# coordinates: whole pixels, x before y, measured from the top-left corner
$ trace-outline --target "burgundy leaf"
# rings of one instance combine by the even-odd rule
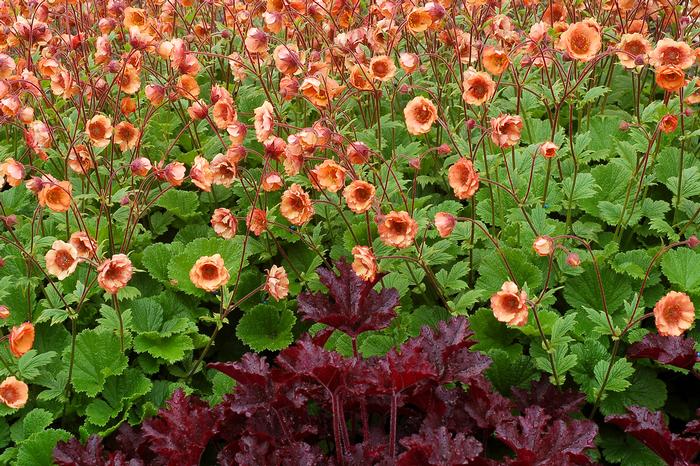
[[[466,465],[480,455],[483,449],[481,443],[474,438],[461,433],[451,434],[444,426],[437,429],[424,429],[418,434],[401,439],[400,443],[407,449],[399,456],[397,466],[447,466]]]
[[[381,277],[380,273],[373,281],[365,281],[358,277],[352,269],[351,265],[342,260],[335,263],[340,275],[336,275],[332,270],[321,267],[317,270],[320,280],[328,289],[328,294],[304,292],[298,296],[298,309],[304,319],[326,324],[343,332],[354,338],[362,332],[370,330],[379,330],[387,327],[396,314],[394,310],[399,305],[399,295],[397,289],[384,289],[377,293],[373,288]]]
[[[310,338],[304,338],[295,344],[282,351],[277,357],[275,362],[281,369],[297,376],[313,380],[327,389],[330,393],[334,393],[341,387],[346,386],[347,378],[354,365],[354,359],[345,358],[338,353],[327,350],[314,344]]]
[[[264,358],[256,354],[246,353],[239,362],[215,363],[209,363],[208,367],[216,369],[236,380],[235,397],[227,398],[227,404],[233,412],[249,416],[259,409],[267,410],[270,401],[273,397],[273,390],[271,384],[271,375],[270,366]]]
[[[700,408],[696,410],[696,420],[691,421],[687,423],[686,427],[684,432],[687,434],[700,434]]]
[[[529,391],[514,387],[511,391],[513,400],[520,411],[523,412],[528,407],[534,405],[542,407],[548,415],[554,418],[562,418],[569,414],[578,410],[585,400],[585,395],[575,390],[563,390],[559,389],[550,383],[547,377],[543,375],[539,381],[533,381]]]
[[[513,406],[512,402],[496,391],[488,380],[483,376],[479,376],[472,381],[467,392],[463,408],[479,428],[488,430],[492,430],[504,423],[513,419],[512,410]]]
[[[632,359],[647,358],[653,359],[661,363],[676,366],[682,368],[689,369],[695,364],[696,360],[695,342],[691,337],[673,336],[663,336],[656,333],[648,333],[642,340],[630,346],[627,351],[627,355]]]
[[[504,443],[516,453],[516,459],[509,464],[516,465],[526,465],[534,464],[549,465],[592,464],[584,451],[595,447],[594,442],[598,429],[594,422],[587,420],[572,420],[568,422],[561,419],[554,420],[546,414],[543,408],[538,406],[533,406],[526,409],[523,416],[501,424],[495,429],[496,437]]]
[[[670,465],[677,466],[691,465],[693,460],[700,452],[700,438],[682,437],[673,433],[669,429],[661,412],[652,412],[644,407],[632,406],[627,408],[628,414],[613,415],[607,416],[604,420],[619,427],[641,442],[654,452]]]
[[[87,443],[83,446],[77,438],[72,438],[65,442],[58,442],[53,451],[54,462],[60,466],[101,466],[105,465],[104,456],[104,449],[101,438],[96,435],[91,435],[88,439]]]
[[[158,417],[143,422],[143,432],[150,442],[150,448],[159,455],[156,460],[157,464],[172,466],[192,466],[199,465],[201,455],[210,440],[214,435],[214,416],[207,403],[193,396],[187,397],[182,389],[177,389],[168,403],[168,409],[160,409]]]

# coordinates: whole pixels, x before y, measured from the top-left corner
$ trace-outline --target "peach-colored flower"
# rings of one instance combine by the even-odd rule
[[[445,238],[449,237],[456,225],[456,217],[450,213],[444,212],[439,212],[435,215],[434,222],[437,230],[440,237]]]
[[[9,309],[8,307],[4,305],[0,305],[0,319],[4,320],[10,317],[11,314]]]
[[[358,214],[366,212],[370,209],[374,200],[376,189],[372,184],[362,180],[353,180],[343,191],[343,195],[350,210]]]
[[[130,259],[124,254],[117,254],[108,259],[104,260],[97,268],[98,276],[98,282],[99,286],[109,293],[115,294],[121,289],[125,287],[131,279],[133,274],[133,268]]]
[[[374,88],[372,81],[373,76],[370,70],[366,67],[362,65],[356,64],[350,70],[348,81],[355,88],[359,90],[368,91],[373,90]]]
[[[418,224],[406,211],[392,211],[378,220],[378,229],[380,238],[386,245],[398,248],[405,248],[412,245],[418,230]]]
[[[216,234],[225,239],[231,239],[237,234],[237,220],[230,210],[225,208],[217,208],[213,213],[211,220],[211,224]]]
[[[17,379],[13,376],[8,376],[0,385],[0,401],[9,407],[15,409],[19,409],[25,406],[28,399],[28,387],[26,383]]]
[[[267,274],[266,281],[264,288],[276,301],[283,299],[289,294],[289,282],[287,274],[284,268],[274,265],[268,270],[266,270]]]
[[[121,151],[131,150],[135,148],[139,140],[140,132],[134,125],[127,121],[123,121],[114,126],[114,141],[119,147]]]
[[[262,30],[258,28],[253,27],[248,30],[246,36],[245,42],[245,46],[247,51],[253,54],[266,54],[268,49],[268,35]]]
[[[212,256],[204,256],[199,258],[192,267],[189,273],[189,277],[192,283],[198,288],[211,292],[216,291],[227,283],[230,278],[229,272],[224,263],[224,261],[220,254],[215,254]]]
[[[213,176],[212,183],[229,187],[233,184],[238,175],[237,162],[241,160],[241,157],[245,156],[245,149],[243,149],[243,156],[238,153],[237,148],[242,148],[242,146],[231,146],[225,154],[217,154],[211,162],[210,167]]]
[[[133,160],[130,165],[130,169],[134,175],[143,177],[147,175],[149,171],[153,168],[151,163],[149,159],[144,157],[140,157]]]
[[[364,246],[360,246],[358,245],[353,247],[352,252],[354,260],[352,264],[352,268],[359,278],[365,281],[372,281],[375,279],[378,269],[375,257],[370,247]]]
[[[305,78],[299,88],[299,90],[305,98],[318,107],[324,108],[328,106],[329,102],[344,90],[346,86],[341,86],[334,80],[328,77],[322,77],[322,79],[314,77],[308,77],[310,78]]]
[[[685,86],[685,73],[680,67],[673,65],[664,65],[656,69],[655,76],[656,83],[663,89],[670,92],[676,92]]]
[[[144,9],[131,7],[126,7],[124,10],[124,17],[123,22],[124,26],[128,29],[132,27],[143,29],[147,27],[148,23],[148,15]]]
[[[91,258],[96,256],[97,246],[96,241],[89,236],[85,231],[77,231],[72,234],[69,240],[69,242],[75,249],[79,258]]]
[[[47,272],[57,277],[58,280],[63,280],[74,272],[78,264],[78,252],[74,246],[61,240],[55,240],[51,249],[45,254],[46,268]]]
[[[72,197],[72,184],[68,181],[60,181],[48,180],[43,183],[42,189],[38,192],[38,201],[41,206],[45,206],[56,212],[67,212],[70,208]]]
[[[554,142],[549,141],[540,145],[539,150],[540,154],[546,158],[550,159],[556,156],[558,147]]]
[[[138,71],[133,65],[127,63],[124,68],[119,75],[117,79],[118,84],[120,90],[126,94],[135,94],[140,90],[141,83]]]
[[[669,134],[673,132],[677,128],[678,122],[678,116],[671,114],[667,114],[660,120],[659,124],[659,128],[663,133]]]
[[[576,267],[580,266],[581,262],[579,255],[575,253],[569,253],[568,255],[567,253],[566,261],[568,265],[572,267]]]
[[[308,193],[306,193],[300,185],[294,183],[284,192],[281,198],[280,209],[281,214],[291,223],[294,225],[300,226],[308,222],[314,214],[314,208]]]
[[[310,173],[311,180],[315,188],[319,190],[326,190],[334,193],[343,188],[346,174],[346,170],[336,162],[330,159],[325,159],[322,163],[314,167],[314,168]]]
[[[86,174],[94,168],[94,164],[91,156],[86,146],[82,144],[78,144],[72,148],[69,152],[67,163],[70,169],[75,172],[82,175]]]
[[[287,44],[285,45],[280,45],[275,48],[273,52],[273,56],[276,68],[283,74],[287,76],[293,75],[298,72],[302,63],[302,58],[299,54],[298,47],[294,44]]]
[[[411,74],[417,69],[420,64],[420,59],[417,54],[413,53],[401,52],[399,56],[399,63],[401,67],[406,74]]]
[[[160,105],[163,101],[165,97],[165,89],[162,85],[150,84],[145,87],[145,94],[147,98],[151,105],[156,106]]]
[[[287,101],[291,100],[298,95],[299,89],[299,82],[295,77],[285,76],[281,78],[279,85],[279,93],[282,98]]]
[[[523,125],[521,117],[511,115],[503,114],[495,118],[492,118],[490,122],[491,132],[491,139],[496,145],[502,148],[507,148],[517,145],[520,140],[522,127]]]
[[[678,67],[683,70],[687,69],[693,65],[695,61],[695,56],[690,46],[684,42],[675,41],[669,38],[664,38],[657,42],[656,46],[649,54],[649,63],[656,68],[658,68],[669,65],[673,65]]]
[[[484,47],[481,58],[484,68],[490,73],[496,75],[502,74],[507,68],[510,62],[508,55],[506,52],[489,45]]]
[[[631,34],[624,34],[616,47],[620,50],[616,54],[620,62],[624,68],[631,69],[637,68],[644,65],[648,62],[651,46],[647,39],[642,34],[636,33]]]
[[[272,134],[274,127],[274,110],[271,103],[266,100],[262,105],[254,110],[255,119],[254,120],[254,124],[256,135],[256,139],[261,143],[267,140]]]
[[[250,231],[257,236],[261,235],[267,228],[267,222],[266,211],[258,208],[253,208],[246,217],[246,224],[249,230]]]
[[[210,192],[213,179],[213,175],[208,160],[201,156],[196,156],[193,162],[193,164],[190,170],[190,177],[192,181],[197,187],[206,192]]]
[[[12,158],[9,158],[0,164],[0,188],[4,182],[7,182],[10,186],[15,187],[19,186],[24,178],[26,173],[24,165]]]
[[[572,59],[583,61],[589,61],[600,51],[602,44],[600,28],[595,21],[590,19],[571,24],[560,36],[560,45],[569,55]]]
[[[184,164],[178,161],[174,161],[164,166],[166,167],[162,170],[159,169],[156,174],[157,178],[167,182],[174,186],[180,186],[184,180],[186,172],[186,168]]]
[[[111,119],[103,115],[96,115],[87,122],[86,129],[86,134],[93,146],[100,148],[105,147],[109,145],[113,130]]]
[[[225,129],[237,120],[237,111],[232,100],[228,99],[219,99],[214,105],[212,111],[212,118],[217,128],[221,129]]]
[[[370,149],[364,142],[356,141],[349,144],[346,150],[346,156],[349,162],[353,164],[362,164],[366,163],[369,159],[370,153]]]
[[[373,57],[370,62],[370,69],[373,77],[380,81],[390,81],[395,75],[396,71],[396,67],[392,59],[386,55],[379,55]]]
[[[491,297],[490,304],[496,319],[501,322],[516,326],[523,326],[527,323],[528,315],[527,294],[523,291],[519,291],[517,286],[514,282],[508,281],[502,285],[501,292],[500,290]]]
[[[542,256],[546,256],[551,255],[554,251],[554,242],[552,238],[548,236],[538,236],[533,243],[533,248],[538,255]]]
[[[182,97],[189,100],[194,101],[197,99],[201,92],[200,87],[195,78],[187,74],[185,74],[180,76],[177,80],[176,86],[177,94]]]
[[[479,186],[479,174],[475,169],[471,160],[463,157],[450,167],[448,171],[448,180],[450,185],[453,189],[456,197],[459,199],[469,199],[475,194]]]
[[[655,324],[660,335],[667,336],[680,336],[693,325],[695,318],[695,309],[693,303],[688,295],[682,292],[670,291],[656,303],[653,311],[655,318]]]
[[[437,118],[437,109],[431,101],[421,96],[418,96],[409,101],[404,110],[404,115],[408,132],[412,135],[421,135],[429,132],[433,124]]]
[[[264,191],[268,192],[272,192],[280,190],[284,185],[283,179],[278,172],[274,171],[270,171],[262,175],[261,186]]]
[[[32,349],[35,338],[35,330],[33,324],[30,322],[26,322],[17,327],[13,326],[9,334],[9,344],[10,350],[15,357],[20,357]]]
[[[410,11],[406,19],[406,27],[411,33],[415,34],[426,31],[433,23],[432,17],[427,9],[423,7],[418,7]]]
[[[464,73],[463,86],[463,92],[462,97],[467,104],[474,105],[481,105],[492,98],[496,89],[496,84],[486,72],[477,72],[473,70],[469,70]]]

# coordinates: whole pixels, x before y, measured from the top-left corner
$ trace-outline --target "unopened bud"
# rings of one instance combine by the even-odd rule
[[[690,248],[696,248],[699,244],[700,246],[700,241],[696,235],[692,235],[689,239],[688,237],[687,243]]]
[[[581,260],[580,262],[580,257],[575,253],[569,253],[567,256],[566,261],[568,265],[572,267],[576,267],[580,266]]]

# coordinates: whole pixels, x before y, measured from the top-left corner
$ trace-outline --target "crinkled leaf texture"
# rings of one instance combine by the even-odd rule
[[[696,360],[695,342],[691,337],[675,336],[663,336],[656,333],[648,333],[642,340],[630,346],[627,351],[627,355],[632,359],[647,358],[653,359],[663,364],[667,364],[686,369],[690,369],[695,364]]]

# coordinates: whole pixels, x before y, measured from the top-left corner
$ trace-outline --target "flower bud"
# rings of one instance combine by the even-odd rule
[[[688,237],[687,243],[688,247],[692,248],[696,248],[699,244],[700,246],[700,241],[696,235],[692,235],[689,239]]]
[[[581,260],[580,262],[580,257],[575,253],[569,253],[567,256],[566,261],[568,265],[572,267],[576,267],[580,266]]]

